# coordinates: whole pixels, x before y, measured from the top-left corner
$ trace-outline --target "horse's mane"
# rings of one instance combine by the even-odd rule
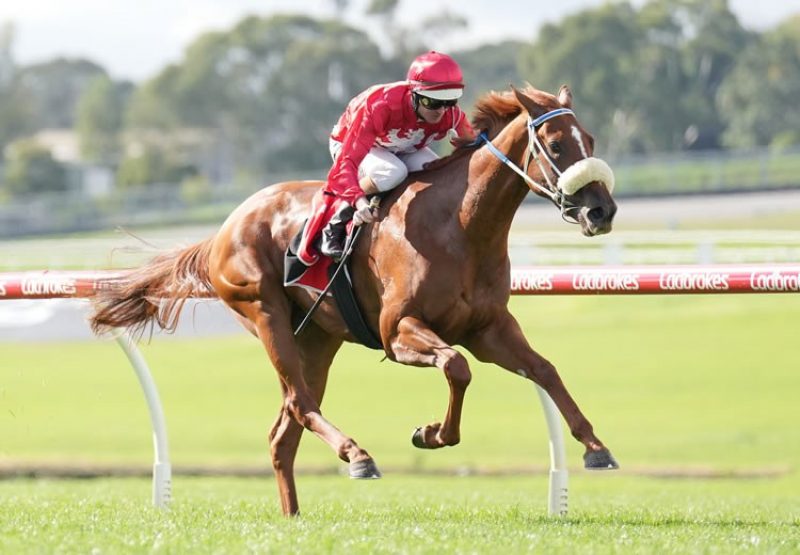
[[[471,123],[476,132],[484,131],[491,140],[525,109],[510,89],[506,91],[490,91],[478,99],[472,112]],[[453,142],[456,148],[451,154],[429,164],[425,169],[437,169],[470,152],[478,146],[472,139],[464,138],[457,138]],[[548,105],[554,102],[553,95],[537,89],[529,84],[520,91],[532,98],[539,104]]]
[[[524,108],[517,99],[513,91],[491,91],[479,98],[473,111],[471,122],[476,131],[485,131],[491,140],[507,125],[521,113]],[[549,105],[556,102],[554,96],[527,84],[521,92],[530,97],[539,105]]]

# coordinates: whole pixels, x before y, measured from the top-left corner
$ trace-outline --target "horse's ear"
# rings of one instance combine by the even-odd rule
[[[535,118],[545,113],[546,109],[536,103],[534,100],[518,89],[513,85],[511,85],[511,89],[519,102],[527,111],[531,117]]]
[[[573,98],[571,90],[565,83],[560,88],[557,99],[561,105],[567,108],[572,108],[572,102]]]

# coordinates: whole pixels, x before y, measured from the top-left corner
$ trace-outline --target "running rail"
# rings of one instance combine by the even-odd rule
[[[774,265],[640,266],[542,267],[520,267],[511,269],[511,294],[516,295],[614,295],[667,294],[800,293],[800,264],[779,264]],[[33,271],[0,274],[0,299],[90,298],[108,285],[108,280],[118,274],[108,271]],[[127,332],[120,332],[116,339],[134,368],[148,404],[153,430],[155,458],[153,470],[153,504],[158,507],[165,507],[171,499],[171,469],[168,456],[167,435],[163,412],[155,384],[144,359]],[[549,479],[548,511],[550,515],[566,516],[568,508],[568,475],[561,417],[548,394],[537,386],[549,434],[551,465]]]
[[[152,426],[154,453],[152,488],[152,502],[155,507],[164,508],[171,502],[171,466],[168,453],[168,438],[164,414],[158,391],[146,361],[136,346],[134,338],[125,330],[117,330],[114,335],[116,341],[127,357],[137,377],[146,401]],[[39,271],[19,273],[0,274],[0,300],[71,298],[89,298],[102,288],[105,280],[115,276],[113,272],[62,272]]]
[[[747,265],[593,266],[558,267],[546,266],[511,268],[511,294],[516,295],[556,295],[707,294],[742,293],[800,293],[800,264],[751,264]],[[120,274],[112,271],[45,271],[0,273],[0,300],[10,299],[90,298],[98,291],[110,287],[108,280]]]
[[[632,266],[540,267],[520,267],[511,269],[511,293],[517,295],[581,295],[694,294],[759,293],[800,293],[800,264],[755,265]]]

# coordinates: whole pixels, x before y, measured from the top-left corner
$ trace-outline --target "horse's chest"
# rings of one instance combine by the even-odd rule
[[[492,312],[492,307],[496,305],[496,301],[494,292],[471,280],[465,280],[463,276],[442,277],[430,279],[421,284],[415,295],[415,304],[420,307],[427,320],[439,328],[449,328],[455,331],[469,328],[471,322],[482,319],[481,315]]]

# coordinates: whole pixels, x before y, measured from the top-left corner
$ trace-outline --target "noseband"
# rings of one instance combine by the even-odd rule
[[[479,134],[477,143],[485,143],[490,152],[516,173],[521,176],[532,191],[541,193],[551,200],[560,210],[563,219],[570,223],[578,223],[577,218],[569,213],[580,208],[566,198],[573,195],[584,186],[593,181],[601,181],[611,193],[614,187],[614,175],[607,163],[600,159],[592,157],[586,157],[571,165],[563,172],[557,166],[555,162],[542,145],[536,132],[537,128],[550,119],[564,115],[574,115],[573,110],[566,108],[560,108],[548,112],[534,119],[528,116],[528,144],[524,167],[520,168],[492,144],[485,131]],[[547,185],[541,184],[529,176],[528,169],[531,159],[535,160]],[[549,177],[552,171],[556,176],[556,183]],[[546,172],[545,162],[550,166],[551,172]]]

